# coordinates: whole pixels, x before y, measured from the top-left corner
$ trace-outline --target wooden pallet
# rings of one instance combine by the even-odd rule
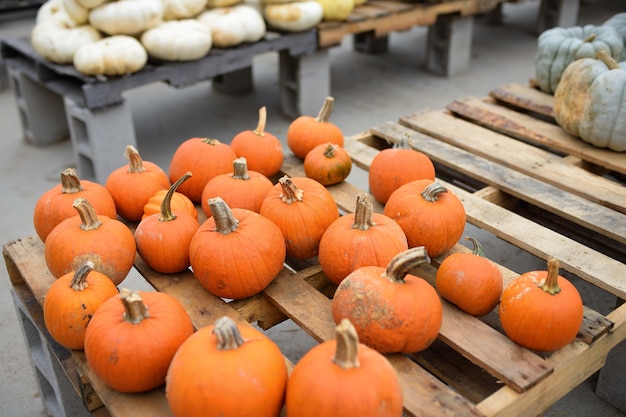
[[[542,258],[558,257],[564,270],[622,299],[626,299],[626,265],[617,259],[624,260],[625,213],[609,207],[620,205],[618,198],[626,198],[626,187],[582,167],[577,156],[556,154],[543,148],[564,135],[556,132],[552,123],[491,98],[454,101],[449,107],[454,110],[459,102],[479,107],[488,105],[500,114],[530,117],[547,125],[537,131],[550,138],[539,147],[513,135],[504,134],[482,122],[469,120],[452,110],[421,111],[371,129],[367,132],[346,139],[345,146],[357,166],[367,170],[376,154],[408,134],[414,147],[428,154],[435,162],[439,179],[463,201],[469,223],[487,230],[504,240]],[[444,301],[444,319],[439,339],[425,351],[410,355],[386,355],[399,374],[405,398],[405,414],[411,416],[536,416],[601,368],[610,350],[626,338],[626,303],[604,316],[586,306],[584,321],[576,340],[553,354],[540,354],[521,348],[503,335],[495,311],[480,320],[466,314]],[[330,306],[335,286],[326,279],[316,262],[290,262],[261,295],[229,303],[206,292],[189,272],[174,277],[155,273],[137,256],[135,267],[153,288],[176,296],[185,307],[197,329],[212,323],[224,314],[244,324],[255,323],[266,330],[289,318],[318,342],[332,339],[334,326]],[[42,243],[36,236],[6,243],[2,249],[14,289],[21,297],[34,299],[39,306],[53,280],[45,265]],[[105,407],[94,408],[93,412],[117,417],[136,416],[170,416],[162,388],[144,394],[128,395],[110,390],[87,366],[83,353],[71,351],[71,356],[84,377],[83,387],[90,386]],[[357,195],[363,191],[349,182],[329,187],[342,213],[353,211]],[[568,178],[610,188],[615,196],[601,198],[566,187]],[[605,239],[595,249],[566,235],[570,228],[585,228]],[[416,272],[432,283],[438,264],[450,253],[469,250],[460,244],[447,254],[439,257]],[[293,177],[305,175],[301,161],[292,156],[283,163],[283,172]],[[518,275],[500,265],[506,284]],[[619,173],[611,167],[621,158],[608,158],[602,169]],[[534,218],[562,219],[546,228]],[[524,121],[519,125],[532,130],[532,125]],[[382,211],[381,205],[374,202],[375,211]],[[530,94],[524,87],[514,86]]]

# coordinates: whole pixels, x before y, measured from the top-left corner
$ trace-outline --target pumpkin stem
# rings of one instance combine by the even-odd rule
[[[143,162],[141,157],[136,148],[129,144],[126,148],[124,156],[129,160],[129,166],[127,172],[132,173],[140,173],[145,171],[145,168],[143,166]]]
[[[449,191],[442,185],[439,182],[435,181],[424,189],[421,195],[427,202],[437,202],[439,194]]]
[[[543,284],[538,285],[538,287],[552,295],[558,294],[561,290],[558,284],[558,277],[560,264],[558,258],[551,257],[548,261],[548,265],[547,278]]]
[[[400,253],[391,259],[383,275],[391,281],[395,283],[404,283],[404,277],[408,274],[415,268],[424,263],[430,263],[430,259],[424,246],[414,247]]]
[[[188,170],[183,176],[178,179],[175,183],[171,185],[163,199],[161,203],[160,214],[159,221],[163,222],[175,220],[177,217],[172,213],[171,206],[171,200],[175,192],[180,185],[193,175]]]
[[[239,157],[233,161],[233,173],[232,178],[236,179],[245,180],[249,180],[250,178],[248,171],[247,161],[245,157]]]
[[[366,193],[358,194],[355,213],[355,219],[351,229],[356,229],[366,231],[371,227],[376,225],[375,224],[372,219],[373,215],[373,207],[371,203],[366,199]]]
[[[213,331],[217,339],[217,350],[233,350],[238,348],[244,344],[245,342],[234,320],[226,316],[225,316],[218,319],[215,324]]]
[[[290,204],[297,201],[302,201],[303,197],[303,190],[297,187],[297,185],[286,175],[279,179],[279,182],[282,188],[283,192],[280,197],[284,203]]]
[[[259,120],[256,129],[252,132],[256,135],[260,136],[264,136],[265,134],[265,129],[267,117],[267,113],[265,105],[259,109]]]
[[[230,208],[224,200],[220,197],[216,197],[208,200],[208,204],[216,225],[216,231],[225,235],[226,235],[237,230],[239,221],[235,219]]]
[[[325,149],[323,153],[323,155],[327,158],[331,159],[335,156],[335,152],[336,146],[331,143],[329,143]]]
[[[139,291],[132,291],[126,288],[122,288],[120,291],[120,295],[124,308],[124,320],[132,324],[138,324],[145,319],[150,317],[147,306],[144,303]]]
[[[596,52],[596,57],[600,60],[606,65],[609,70],[613,70],[621,68],[620,67],[617,61],[610,56],[607,51],[603,50],[600,50]]]
[[[73,194],[84,190],[77,175],[76,168],[68,168],[61,172],[61,186],[63,194]]]
[[[359,340],[358,335],[352,323],[348,319],[344,318],[335,328],[336,346],[335,354],[332,360],[335,364],[344,369],[358,368],[360,365],[358,358]]]
[[[482,245],[478,240],[472,237],[465,237],[465,240],[468,240],[472,242],[473,246],[473,250],[472,254],[477,255],[475,256],[485,257],[484,250],[483,246]]]
[[[315,120],[317,122],[322,122],[326,123],[329,122],[330,117],[334,107],[334,98],[330,96],[328,96],[325,100],[323,105],[318,115]]]
[[[401,138],[393,147],[395,149],[412,149],[412,140],[408,132],[405,132],[403,136]]]
[[[78,270],[76,270],[74,275],[70,283],[70,288],[75,291],[81,291],[87,288],[88,284],[86,279],[89,274],[95,267],[94,263],[91,261],[87,261],[82,264]]]
[[[597,34],[593,33],[588,36],[588,37],[583,40],[583,42],[589,43],[594,41],[596,37],[596,35]]]
[[[220,144],[220,141],[217,139],[208,138],[204,138],[203,140],[202,138],[202,142],[209,145],[216,146]]]
[[[91,204],[84,198],[81,197],[74,200],[73,205],[81,219],[82,223],[80,227],[86,231],[90,230],[94,230],[100,227],[101,223],[98,219],[97,213]]]

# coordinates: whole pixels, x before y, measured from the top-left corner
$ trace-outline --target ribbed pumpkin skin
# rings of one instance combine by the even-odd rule
[[[333,185],[341,182],[349,176],[352,166],[352,161],[350,156],[346,150],[338,145],[328,144],[322,144],[315,147],[306,155],[303,165],[306,176],[315,180],[325,186]]]
[[[172,195],[171,206],[172,211],[177,212],[186,212],[197,220],[198,218],[198,212],[195,205],[188,197],[181,193],[176,192]],[[159,190],[150,197],[144,207],[144,213],[142,219],[151,214],[160,213],[161,203],[168,190]]]
[[[217,350],[217,337],[212,333],[215,326],[211,325],[200,329],[183,343],[173,360],[167,376],[166,397],[174,417],[207,417],[242,416],[275,417],[279,415],[283,404],[285,389],[288,377],[284,359],[279,349],[271,339],[250,326],[237,326],[246,343],[234,350]]]
[[[182,176],[188,171],[192,171],[193,177],[180,186],[178,191],[184,194],[195,203],[199,203],[202,197],[202,193],[209,180],[218,175],[228,173],[232,171],[232,162],[237,157],[230,145],[223,143],[216,139],[200,138],[190,138],[179,145],[170,162],[169,176],[172,183]]]
[[[193,325],[184,308],[177,299],[167,293],[139,291],[141,297],[148,308],[150,316],[137,324],[130,323],[124,319],[124,308],[119,295],[113,297],[101,305],[88,326],[85,339],[85,352],[89,366],[109,387],[127,393],[143,392],[163,385],[171,361],[180,345],[193,334]]]

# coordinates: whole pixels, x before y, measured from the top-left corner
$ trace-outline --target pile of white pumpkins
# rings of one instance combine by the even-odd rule
[[[205,57],[212,47],[227,48],[247,42],[256,42],[264,38],[268,26],[284,32],[297,32],[311,29],[323,21],[345,20],[356,6],[368,0],[87,0],[48,0],[38,10],[35,25],[31,33],[31,42],[35,51],[49,61],[58,64],[71,64],[82,74],[93,76],[116,76],[134,73],[144,68],[149,58],[162,61],[193,61]]]

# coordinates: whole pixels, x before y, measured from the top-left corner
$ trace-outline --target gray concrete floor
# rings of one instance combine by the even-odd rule
[[[490,25],[484,18],[475,21],[471,66],[466,73],[450,78],[430,74],[425,70],[426,48],[426,28],[391,34],[388,54],[371,55],[354,52],[350,38],[345,39],[342,45],[331,50],[332,94],[337,102],[331,119],[347,135],[359,133],[374,125],[397,119],[401,115],[426,108],[441,108],[454,99],[471,95],[484,96],[493,88],[511,82],[524,83],[533,76],[536,45],[535,25],[539,4],[536,0],[517,4],[504,4],[503,25]],[[155,162],[167,169],[170,158],[179,143],[192,136],[211,136],[227,142],[239,131],[254,128],[259,107],[266,106],[268,111],[267,130],[284,140],[291,119],[281,114],[278,93],[278,58],[274,53],[255,57],[253,72],[255,89],[250,93],[239,95],[216,94],[208,81],[178,90],[163,84],[156,84],[129,91],[125,96],[132,109],[139,149],[144,159]],[[3,243],[33,234],[32,209],[39,196],[58,182],[60,171],[73,164],[69,140],[42,147],[35,147],[24,142],[13,95],[8,88],[0,92],[0,190],[7,197],[1,199],[0,235]],[[10,285],[5,268],[0,268],[0,382],[0,416],[38,417],[45,415],[9,292]],[[624,415],[594,395],[594,376],[549,409],[545,416],[615,417]],[[533,257],[477,230],[471,231],[481,239],[492,258],[519,273],[544,264]],[[289,321],[272,329],[271,333],[290,359],[296,360],[315,343]],[[588,0],[580,6],[579,24],[599,24],[616,13],[624,11],[624,2],[611,0]],[[28,34],[34,22],[32,14],[0,20],[0,37]],[[594,307],[602,313],[611,308],[615,300],[599,293],[593,297]],[[365,189],[366,185],[364,174],[356,169],[349,179]],[[130,287],[142,287],[141,278],[131,274],[127,283]]]

